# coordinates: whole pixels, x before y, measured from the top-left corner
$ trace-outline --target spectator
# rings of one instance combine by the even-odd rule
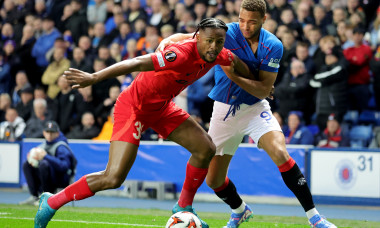
[[[283,52],[283,56],[281,60],[280,65],[279,71],[275,84],[281,82],[282,78],[289,67],[292,58],[295,57],[296,43],[295,37],[292,31],[288,29],[283,34],[281,40],[283,44],[284,49]]]
[[[65,77],[61,76],[58,79],[57,83],[60,91],[56,98],[58,102],[58,117],[57,119],[61,130],[64,134],[70,131],[76,124],[80,123],[80,119],[84,109],[83,97],[81,95],[77,90],[73,90],[67,81]]]
[[[156,27],[149,25],[148,27],[147,25],[145,36],[140,38],[137,43],[137,50],[141,52],[143,54],[150,53],[154,52],[158,45],[162,40],[162,38],[158,36],[158,31]]]
[[[108,97],[109,93],[109,89],[114,85],[116,85],[120,87],[120,82],[115,78],[111,78],[102,81],[93,85],[92,88],[92,93],[94,101],[97,104],[101,103]],[[101,70],[106,68],[106,65],[104,60],[97,58],[99,59],[95,59],[93,66],[94,72],[97,72]]]
[[[84,88],[79,88],[78,91],[82,96],[83,98],[84,106],[83,111],[85,112],[89,112],[94,113],[96,105],[93,99],[92,92],[92,86],[88,86]]]
[[[73,68],[75,68],[83,71],[90,72],[92,68],[89,62],[86,57],[84,52],[80,47],[76,47],[73,51],[73,58],[70,63],[70,67]]]
[[[1,122],[0,125],[0,140],[2,140],[12,142],[23,139],[22,138],[25,127],[25,124],[24,120],[20,117],[19,117],[16,109],[12,108],[8,108],[6,111],[5,117],[5,121]]]
[[[104,99],[102,103],[97,106],[95,110],[95,115],[97,118],[97,122],[101,127],[106,120],[110,112],[110,111],[116,102],[117,99],[120,93],[120,86],[118,85],[112,85],[109,89],[108,98]]]
[[[31,150],[27,155],[28,159],[22,165],[29,191],[31,195],[28,199],[19,203],[21,205],[27,204],[38,205],[38,196],[43,192],[55,192],[59,188],[63,188],[69,185],[70,179],[74,177],[77,161],[72,151],[69,146],[66,138],[60,130],[58,124],[53,121],[48,121],[44,126],[43,130],[44,142]],[[31,159],[37,160],[36,164],[31,162]],[[36,153],[31,154],[33,149]],[[28,157],[33,156],[32,159]]]
[[[111,138],[113,129],[114,117],[113,115],[114,111],[114,106],[111,110],[106,122],[104,124],[98,136],[92,139],[95,140],[100,140],[109,141]]]
[[[19,91],[21,99],[21,100],[15,107],[17,111],[19,116],[25,121],[28,121],[31,116],[33,109],[33,88],[29,86],[24,88]]]
[[[0,96],[0,122],[6,121],[5,120],[5,114],[7,109],[11,107],[11,98],[8,93],[1,93]]]
[[[350,104],[350,110],[357,110],[360,112],[368,107],[368,102],[370,98],[369,86],[370,82],[369,63],[372,58],[372,51],[369,45],[363,44],[363,39],[365,31],[364,29],[358,27],[353,30],[353,38],[355,46],[344,50],[344,57],[348,60],[349,64],[349,75],[348,82],[349,86],[348,93]]]
[[[105,25],[102,23],[96,23],[94,26],[94,37],[93,37],[91,42],[92,44],[92,48],[97,49],[102,46],[107,46],[111,43],[113,39],[111,36],[107,36],[105,32]]]
[[[307,24],[311,24],[313,21],[313,19],[311,15],[310,14],[311,8],[309,4],[305,2],[300,2],[296,10],[297,18],[298,23],[299,23],[303,26]]]
[[[340,124],[341,120],[338,120],[335,116],[335,114],[330,114],[328,117],[326,130],[325,130],[320,132],[320,134],[316,136],[316,143],[317,147],[330,148],[344,147],[348,147],[350,146],[350,142],[348,134],[341,126]]]
[[[265,23],[263,24],[263,28],[272,33],[272,34],[276,34],[275,33],[277,29],[277,25],[278,26],[276,21],[272,19],[267,19]]]
[[[281,20],[281,23],[279,23],[287,26],[287,27],[295,32],[295,38],[298,40],[301,36],[302,38],[302,28],[300,24],[295,19],[293,12],[293,10],[289,8],[285,8],[287,9],[283,9],[280,16]]]
[[[154,0],[152,1],[151,2],[151,9],[152,11],[150,15],[149,16],[148,20],[148,24],[155,26],[158,26],[162,18],[162,14],[161,10],[162,6],[162,0]]]
[[[311,81],[310,79],[310,84],[312,87],[317,89],[316,102],[316,122],[320,130],[321,129],[325,129],[328,117],[331,113],[335,113],[336,118],[342,119],[343,115],[346,113],[348,104],[347,92],[348,88],[347,81],[348,81],[347,62],[340,50],[340,48],[334,46],[335,37],[327,36],[321,39],[321,47],[324,56],[317,73]]]
[[[40,38],[43,34],[42,23],[42,19],[38,17],[37,17],[33,20],[33,24],[32,24],[34,31],[34,36],[36,39]],[[45,15],[44,19],[46,17]]]
[[[86,59],[90,59],[92,61],[94,58],[95,49],[93,49],[91,43],[91,39],[87,36],[81,36],[79,40],[78,47],[82,49],[84,51],[86,58]]]
[[[314,22],[313,24],[320,29],[321,29],[322,33],[322,34],[326,34],[326,27],[329,23],[328,19],[326,16],[326,9],[323,5],[317,4],[319,5],[314,6],[313,11],[314,18]]]
[[[147,19],[147,16],[143,8],[141,7],[140,2],[139,0],[130,0],[129,4],[129,8],[126,13],[126,22],[133,26],[134,26],[134,24],[137,20],[141,19],[144,21],[148,20]]]
[[[99,134],[100,130],[96,125],[95,127],[95,120],[94,115],[90,112],[85,112],[82,116],[81,120],[81,124],[79,125],[74,126],[72,130],[67,134],[67,138],[72,139],[91,139],[95,137]]]
[[[34,11],[35,9],[35,15],[42,18],[43,17],[47,16],[45,0],[35,0]],[[28,16],[27,14],[26,18]]]
[[[107,46],[100,46],[98,49],[98,56],[96,56],[100,59],[104,60],[106,65],[107,66],[108,66],[112,65],[116,63],[116,61],[111,57],[110,50]]]
[[[79,0],[71,0],[70,5],[73,11],[73,14],[69,17],[67,22],[65,26],[67,30],[70,30],[72,35],[73,41],[76,43],[78,43],[80,37],[87,34],[88,27],[88,23],[85,9],[83,6],[83,1]]]
[[[160,9],[161,17],[161,19],[158,25],[157,26],[160,31],[161,31],[162,27],[165,26],[170,26],[174,29],[176,27],[176,23],[171,11],[167,2],[163,1]],[[163,36],[163,34],[160,35]],[[174,31],[173,32],[174,34]]]
[[[290,72],[286,72],[282,80],[276,87],[275,92],[275,96],[278,101],[278,108],[276,111],[282,116],[288,116],[290,111],[295,110],[301,111],[305,116],[304,120],[308,123],[310,122],[310,118],[314,110],[309,108],[314,103],[312,99],[313,95],[310,91],[309,81],[311,76],[307,74],[304,63],[298,60],[292,60],[290,67]]]
[[[15,50],[15,55],[19,56],[20,61],[21,65],[21,69],[23,69],[28,77],[28,81],[34,86],[38,84],[41,84],[41,79],[40,75],[43,73],[39,72],[36,72],[37,66],[35,60],[31,55],[32,50],[34,45],[36,41],[35,35],[35,31],[32,25],[30,25],[26,24],[23,28],[22,37],[20,43],[20,44]]]
[[[337,35],[337,27],[339,22],[345,22],[347,18],[345,10],[342,8],[335,8],[333,11],[333,23],[326,26],[326,30],[328,35],[338,36]]]
[[[47,103],[45,99],[39,98],[38,98],[33,101],[33,106],[34,114],[26,123],[26,127],[24,133],[26,138],[43,138],[43,129],[46,123],[46,122],[51,120],[51,112],[49,116],[49,113],[47,107]]]
[[[15,5],[13,0],[4,0],[3,3],[3,5],[0,11],[1,21],[4,22],[8,22],[9,20],[9,16],[10,16]]]
[[[107,15],[107,8],[105,0],[94,0],[95,4],[89,4],[87,7],[87,20],[89,23],[89,24],[93,25],[99,22],[104,23],[106,19]]]
[[[52,99],[47,96],[45,88],[41,86],[37,86],[34,90],[34,99],[43,99],[46,101],[47,105],[48,116],[50,117],[50,120],[54,120],[54,122],[57,118],[58,112],[58,105],[56,100],[54,99]]]
[[[296,49],[296,58],[304,63],[306,71],[309,75],[309,76],[314,75],[316,71],[313,59],[309,55],[308,49],[309,51],[309,46],[307,43],[301,42],[297,42]]]
[[[4,46],[5,42],[9,40],[13,40],[14,38],[14,31],[13,26],[9,23],[4,23],[6,24],[2,25],[1,29],[0,46]]]
[[[310,43],[308,51],[309,51],[309,56],[314,57],[315,52],[316,52],[319,47],[319,42],[322,36],[320,29],[316,27],[314,27],[310,30],[310,34],[307,37],[307,39]]]
[[[66,70],[70,67],[70,62],[65,56],[65,49],[63,48],[56,48],[54,51],[53,57],[54,61],[51,63],[49,65],[44,73],[42,77],[42,83],[48,86],[47,94],[52,100],[56,97],[60,90],[57,84],[58,79],[63,73]]]
[[[11,93],[12,99],[12,106],[16,106],[21,100],[19,91],[24,88],[29,87],[31,87],[30,82],[29,84],[28,78],[25,72],[24,71],[21,71],[17,72],[15,79],[16,84]]]
[[[134,39],[130,39],[126,44],[125,50],[124,50],[121,52],[126,54],[123,54],[123,60],[130,59],[131,59],[139,55],[140,52],[137,51],[137,41]]]
[[[3,53],[0,51],[0,90],[0,94],[5,93],[9,93],[10,91],[11,82],[12,78],[11,73],[10,74],[11,69],[10,65],[4,60]]]
[[[129,39],[139,39],[140,35],[139,34],[132,31],[130,25],[124,22],[119,26],[119,35],[114,39],[112,43],[116,43],[120,45],[123,50],[124,48],[124,47]]]
[[[366,40],[370,42],[371,46],[371,48],[374,52],[376,49],[376,47],[380,45],[380,5],[379,8],[377,10],[376,18],[370,26],[369,30],[366,34]]]
[[[112,43],[110,46],[109,51],[110,54],[110,58],[114,60],[116,62],[114,63],[122,61],[122,58],[120,45],[116,43]]]
[[[47,57],[46,59],[46,54],[53,46],[56,39],[57,38],[61,36],[61,33],[54,27],[55,23],[51,17],[45,17],[42,23],[43,33],[37,40],[33,47],[32,52],[32,56],[36,58],[36,62],[39,67],[40,67],[42,72],[46,67],[47,67],[49,63]]]
[[[286,143],[287,144],[294,144],[309,145],[313,145],[314,143],[314,137],[310,130],[301,123],[303,114],[301,113],[303,112],[296,111],[292,111],[289,113],[288,120],[288,129],[284,132]]]

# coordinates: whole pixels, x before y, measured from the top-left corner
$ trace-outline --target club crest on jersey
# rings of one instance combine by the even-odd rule
[[[167,61],[171,62],[175,61],[177,56],[175,52],[173,51],[167,51],[164,56]]]

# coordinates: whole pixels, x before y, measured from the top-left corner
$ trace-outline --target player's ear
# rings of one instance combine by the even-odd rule
[[[267,18],[267,17],[266,13],[263,18],[263,24],[264,24]]]
[[[195,35],[197,42],[199,41],[200,37],[198,36],[200,36],[198,31]]]

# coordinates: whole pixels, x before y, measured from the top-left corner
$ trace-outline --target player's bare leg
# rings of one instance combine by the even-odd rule
[[[320,216],[318,212],[315,207],[310,190],[304,177],[298,166],[295,161],[291,158],[286,149],[285,138],[282,132],[278,131],[270,131],[262,136],[259,141],[259,145],[266,151],[273,161],[278,167],[281,173],[283,179],[288,188],[292,191],[299,201],[304,209],[306,213],[310,223],[313,227],[324,228],[332,228],[337,227]]]
[[[35,219],[35,228],[46,227],[48,223],[58,209],[67,203],[74,200],[81,200],[93,196],[96,192],[107,189],[119,188],[125,179],[135,160],[137,154],[138,146],[130,143],[119,141],[112,141],[109,150],[109,158],[107,166],[105,170],[87,175],[70,185],[60,192],[56,194],[46,193],[42,194],[41,197],[39,207]]]
[[[215,153],[215,146],[210,137],[191,117],[185,121],[170,134],[168,138],[187,149],[192,154],[187,164],[186,171],[186,175],[184,183],[178,203],[173,208],[172,212],[175,213],[179,211],[189,211],[196,214],[192,206],[193,200],[196,192],[203,182],[207,174],[209,164]],[[205,228],[210,227],[201,219],[202,227]]]

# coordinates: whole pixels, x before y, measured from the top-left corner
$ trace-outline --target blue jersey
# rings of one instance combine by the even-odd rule
[[[248,43],[241,32],[238,23],[229,23],[224,47],[230,50],[248,65],[251,71],[254,75],[258,75],[259,70],[271,72],[278,72],[279,64],[283,54],[283,46],[280,40],[276,36],[262,28],[260,34],[258,47],[255,55],[253,52]],[[225,74],[221,67],[218,64],[215,68],[215,85],[208,96],[214,100],[228,104],[238,105],[243,103],[246,104],[251,105],[260,101],[260,99],[249,94],[229,79]]]

